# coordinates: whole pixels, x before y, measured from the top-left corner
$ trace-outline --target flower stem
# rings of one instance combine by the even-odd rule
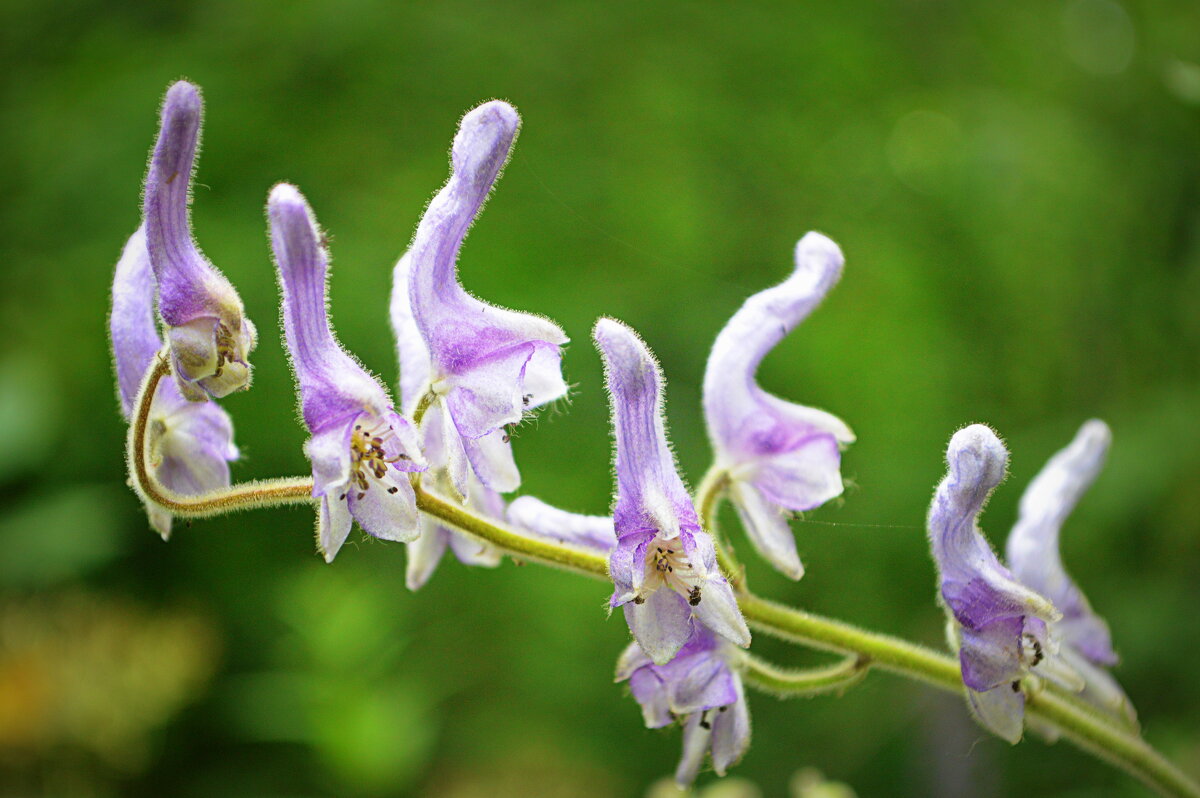
[[[743,676],[747,683],[764,692],[783,698],[813,696],[824,693],[842,691],[860,682],[867,674],[870,664],[866,657],[851,656],[831,666],[806,669],[785,669],[763,660],[752,654],[745,654]]]
[[[738,588],[738,604],[751,627],[793,643],[846,655],[853,669],[839,679],[833,672],[848,665],[844,663],[825,669],[826,690],[848,685],[865,674],[868,665],[959,694],[963,689],[958,663],[948,656],[898,638],[860,629],[840,621],[771,602],[749,593],[740,579],[741,567],[730,555],[721,565]],[[142,498],[182,517],[201,517],[264,506],[313,503],[310,478],[290,478],[244,483],[199,496],[182,496],[160,485],[147,464],[147,432],[153,396],[160,380],[170,372],[165,353],[160,353],[145,377],[138,396],[128,436],[126,454],[134,488]],[[1122,723],[1084,708],[1079,702],[1047,689],[1028,693],[1026,712],[1055,728],[1082,749],[1133,775],[1164,795],[1200,798],[1200,787]],[[508,555],[607,580],[607,561],[603,556],[552,541],[527,536],[472,513],[461,505],[416,486],[417,506],[421,511],[473,537],[495,545]],[[805,672],[788,672],[749,657],[748,680],[760,679],[782,693],[787,680],[803,681]],[[722,475],[705,479],[697,496],[702,523],[709,529],[723,487]],[[814,671],[806,674],[816,682],[822,681]]]
[[[720,503],[728,484],[728,472],[713,466],[705,475],[696,493],[695,502],[701,526],[711,534],[713,538],[719,567],[735,591],[739,592],[747,589],[745,570],[736,557],[731,546],[720,532],[717,523],[717,513]]]
[[[170,371],[165,348],[155,359],[144,378],[135,403],[135,408],[126,443],[126,457],[133,487],[142,499],[160,506],[179,517],[206,517],[246,509],[271,506],[313,503],[311,478],[301,477],[246,482],[203,494],[186,496],[172,491],[161,484],[147,465],[147,431],[154,396],[159,383]]]

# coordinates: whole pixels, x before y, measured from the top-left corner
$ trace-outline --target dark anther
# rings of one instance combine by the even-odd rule
[[[522,398],[523,406],[528,406],[533,398],[533,394],[525,394]]]
[[[1014,693],[1020,692],[1020,684],[1019,680],[1012,682],[1011,686]]]
[[[365,496],[365,492],[359,492],[357,495],[357,500],[361,500]]]
[[[343,493],[337,498],[340,500],[345,500],[347,496],[347,494]]]
[[[394,486],[392,486],[388,488],[387,493],[395,495],[398,491],[398,487]]]
[[[697,606],[701,601],[702,596],[701,591],[701,587],[698,585],[693,587],[689,594],[688,599],[690,606]]]
[[[641,596],[636,596],[633,600],[634,604],[641,605],[645,603],[645,598]]]

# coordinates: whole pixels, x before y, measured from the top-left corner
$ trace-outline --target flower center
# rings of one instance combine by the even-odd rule
[[[647,595],[651,594],[661,587],[668,587],[686,598],[692,606],[698,605],[702,597],[701,587],[703,579],[696,571],[683,551],[682,542],[677,538],[667,541],[656,537],[647,548],[645,560],[645,575],[641,591],[635,601],[641,603]]]
[[[408,455],[401,452],[389,458],[385,445],[395,440],[393,428],[377,419],[355,424],[350,443],[351,453],[351,465],[350,484],[358,489],[356,499],[362,499],[371,485],[371,479],[382,480],[386,475],[390,465],[399,461],[409,459]],[[396,486],[389,486],[386,491],[392,495],[399,490]],[[344,493],[338,499],[345,499],[348,494]]]

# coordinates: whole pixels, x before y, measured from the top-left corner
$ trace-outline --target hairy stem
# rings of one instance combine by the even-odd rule
[[[302,477],[247,482],[200,495],[188,496],[172,491],[159,482],[147,464],[148,456],[146,440],[153,400],[158,384],[170,371],[165,348],[155,359],[144,378],[137,397],[126,443],[126,458],[133,486],[142,499],[160,506],[179,517],[203,517],[223,514],[243,509],[293,504],[312,504],[312,478]]]
[[[739,606],[751,627],[793,643],[846,655],[853,668],[839,683],[832,671],[848,667],[845,662],[826,670],[827,690],[847,685],[864,675],[868,665],[957,694],[963,690],[958,662],[948,656],[895,637],[863,630],[846,623],[765,600],[746,591],[743,583],[737,580]],[[153,397],[160,380],[170,372],[166,357],[161,353],[149,370],[140,389],[127,440],[127,457],[133,485],[139,496],[181,517],[200,517],[263,506],[313,503],[311,478],[292,478],[246,483],[200,496],[182,496],[160,485],[148,465],[146,440]],[[1200,788],[1122,722],[1086,708],[1078,701],[1046,689],[1028,693],[1026,711],[1059,731],[1080,748],[1120,768],[1165,795],[1200,798]],[[475,514],[460,505],[416,486],[417,507],[423,512],[478,539],[493,544],[508,555],[607,580],[607,560],[600,555],[548,540],[524,535]],[[788,679],[803,681],[805,672],[782,671],[751,657],[746,680],[774,681],[780,693]],[[704,481],[697,497],[702,520],[708,529],[723,486],[716,477]],[[740,576],[740,567],[734,561],[726,576]]]
[[[719,567],[735,591],[739,592],[747,589],[745,570],[736,557],[731,546],[720,532],[717,523],[717,512],[728,483],[728,472],[715,467],[709,470],[701,481],[694,500],[702,527],[712,535]]]
[[[870,664],[867,658],[853,655],[833,665],[806,669],[785,669],[763,660],[752,654],[745,654],[743,676],[747,683],[764,692],[783,698],[812,696],[830,692],[840,692],[860,682],[867,674]]]

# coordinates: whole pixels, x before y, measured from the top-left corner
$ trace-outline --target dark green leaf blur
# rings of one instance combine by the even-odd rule
[[[745,297],[787,275],[794,241],[811,228],[833,236],[848,256],[843,280],[821,309],[766,360],[760,376],[768,390],[840,414],[860,437],[845,456],[846,496],[793,524],[809,575],[791,584],[752,556],[731,512],[723,517],[760,593],[940,647],[944,634],[922,522],[949,435],[967,422],[989,422],[1012,448],[1011,473],[982,520],[994,544],[1001,546],[1023,486],[1087,417],[1108,420],[1116,437],[1109,466],[1063,531],[1064,560],[1111,628],[1123,660],[1118,672],[1154,745],[1200,776],[1200,400],[1200,7],[1192,0],[1014,0],[1010,2],[638,3],[157,2],[7,0],[0,8],[0,494],[0,796],[640,796],[675,767],[679,734],[642,728],[638,706],[611,677],[628,634],[621,617],[606,618],[604,584],[528,565],[468,570],[449,558],[419,594],[404,589],[404,546],[354,536],[331,567],[316,556],[309,510],[273,510],[197,522],[162,543],[124,482],[123,439],[106,336],[107,290],[123,241],[139,224],[140,186],[166,85],[183,76],[205,89],[206,122],[193,208],[197,241],[237,286],[260,333],[253,390],[227,399],[244,456],[233,472],[238,480],[306,472],[292,382],[282,343],[262,206],[276,180],[298,183],[333,240],[332,315],[342,341],[392,386],[398,371],[386,313],[391,268],[447,171],[447,149],[461,113],[494,96],[514,102],[525,119],[514,157],[462,252],[461,279],[479,297],[556,318],[573,338],[565,363],[572,400],[516,431],[523,490],[575,511],[606,512],[611,488],[608,412],[589,328],[603,314],[638,328],[664,364],[671,436],[683,471],[694,485],[709,463],[698,388],[711,340]],[[785,702],[753,694],[754,744],[735,774],[749,795],[800,795],[794,773],[813,766],[864,796],[1139,796],[1141,786],[1065,743],[1007,745],[974,726],[961,699],[878,673],[843,696]],[[826,661],[759,635],[754,649],[786,665]]]

